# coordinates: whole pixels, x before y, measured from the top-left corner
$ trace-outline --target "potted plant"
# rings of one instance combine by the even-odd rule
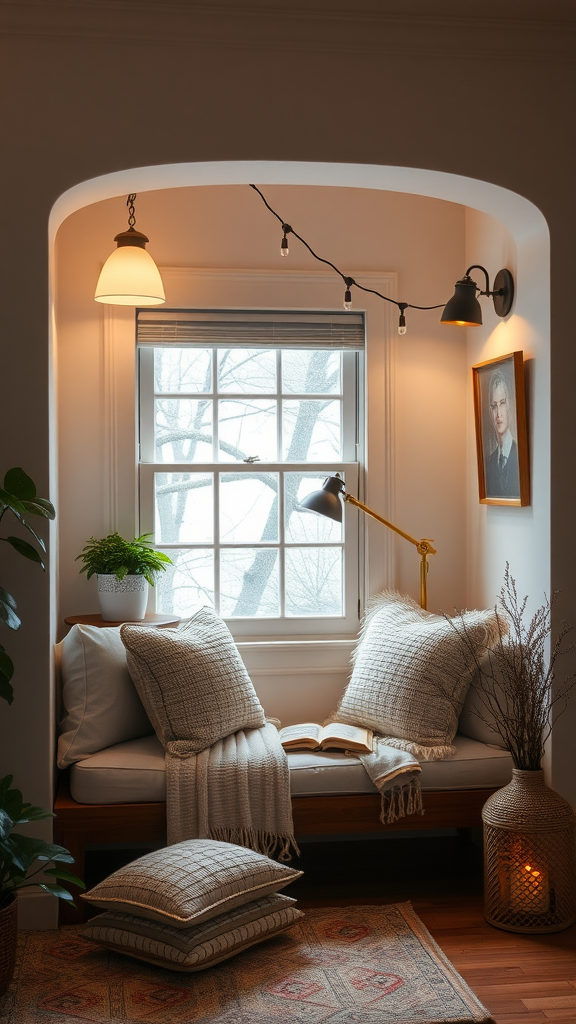
[[[53,813],[24,802],[20,791],[12,787],[13,777],[9,775],[0,780],[0,996],[6,990],[12,978],[16,947],[17,905],[17,893],[20,889],[36,886],[75,905],[69,891],[60,884],[63,880],[84,889],[85,885],[79,878],[60,865],[73,864],[74,858],[65,848],[14,831],[17,827],[29,822],[54,817]],[[36,878],[42,872],[43,879]]]
[[[110,622],[142,620],[145,615],[148,596],[148,584],[154,586],[156,573],[165,570],[171,559],[164,553],[153,548],[149,533],[128,542],[116,532],[99,540],[92,537],[76,560],[84,562],[80,572],[86,572],[88,580],[93,574],[98,576],[98,594],[100,609],[103,620]]]
[[[35,838],[19,834],[15,829],[23,824],[55,816],[50,812],[25,802],[19,790],[12,788],[12,775],[0,779],[0,996],[11,982],[15,962],[17,918],[17,890],[30,886],[38,886],[56,896],[73,902],[71,894],[59,883],[62,879],[85,889],[84,882],[60,866],[46,868],[46,864],[73,863],[74,859],[66,849]],[[17,536],[1,537],[1,541],[8,544],[21,555],[45,568],[43,559],[45,544],[29,523],[27,517],[33,515],[54,520],[55,510],[50,501],[37,495],[33,481],[20,467],[7,471],[0,492],[0,521],[8,513],[33,536],[37,546]],[[0,697],[11,704],[13,700],[13,690],[11,682],[15,667],[4,648],[0,645]],[[0,621],[14,631],[21,626],[14,597],[0,586]],[[42,872],[49,880],[35,878]],[[37,861],[39,866],[32,870]]]
[[[512,782],[489,798],[483,809],[486,919],[495,926],[512,932],[533,933],[555,932],[569,926],[576,917],[574,814],[569,803],[545,784],[542,766],[546,743],[574,685],[574,673],[558,680],[555,667],[559,658],[575,648],[564,641],[572,628],[563,623],[551,643],[551,600],[547,599],[526,622],[527,596],[520,600],[507,563],[497,609],[498,641],[479,659],[462,621],[454,625],[467,652],[476,660],[475,715],[498,734],[513,758]]]

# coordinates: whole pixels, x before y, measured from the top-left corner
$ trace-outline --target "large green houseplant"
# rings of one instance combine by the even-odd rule
[[[55,816],[51,812],[25,802],[20,791],[12,787],[13,775],[0,779],[0,949],[4,955],[0,958],[0,996],[11,982],[15,962],[17,910],[16,894],[18,890],[31,886],[37,886],[57,897],[73,902],[71,894],[60,882],[67,881],[85,889],[84,883],[61,865],[74,863],[74,859],[66,849],[37,838],[20,834],[17,830],[21,825]],[[50,501],[37,495],[33,480],[20,468],[13,468],[6,473],[0,492],[0,522],[7,515],[13,518],[32,536],[34,544],[15,534],[0,538],[22,556],[38,564],[44,570],[45,543],[28,521],[30,515],[54,520],[55,510]],[[10,629],[17,630],[21,625],[15,597],[0,585],[0,622]],[[11,705],[14,696],[11,682],[14,672],[14,664],[4,648],[0,645],[0,697]]]
[[[172,563],[168,555],[154,548],[150,539],[151,534],[145,534],[128,541],[116,532],[98,540],[92,536],[77,559],[84,562],[80,572],[86,572],[88,580],[93,574],[98,576],[98,596],[102,618],[106,621],[141,620],[145,614],[148,595],[148,584],[154,587],[156,574],[166,569],[167,565]]]

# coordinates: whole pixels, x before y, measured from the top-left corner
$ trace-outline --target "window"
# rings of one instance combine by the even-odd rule
[[[147,311],[138,314],[140,385],[140,482],[141,530],[153,533],[156,545],[170,555],[174,564],[156,583],[157,610],[187,616],[199,603],[212,605],[237,634],[275,633],[347,632],[358,628],[358,558],[357,517],[342,525],[297,509],[299,498],[321,486],[326,474],[340,472],[352,494],[358,490],[359,421],[357,395],[364,332],[361,314],[220,313],[205,311]]]

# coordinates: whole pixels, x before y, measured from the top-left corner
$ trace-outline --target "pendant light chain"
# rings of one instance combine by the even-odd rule
[[[399,318],[398,333],[402,335],[406,334],[406,321],[405,312],[406,308],[425,310],[444,308],[445,302],[436,305],[426,306],[397,301],[373,289],[361,285],[351,277],[343,273],[334,263],[318,255],[303,237],[298,234],[269,204],[261,191],[253,184],[249,184],[258,194],[266,207],[280,223],[282,227],[283,235],[281,246],[281,256],[288,256],[288,243],[287,236],[290,232],[299,240],[316,260],[329,266],[340,276],[345,286],[343,306],[348,311],[352,308],[352,299],[351,290],[353,286],[365,292],[373,294],[396,306],[399,312]]]
[[[129,229],[133,230],[135,225],[136,220],[135,215],[135,210],[134,203],[137,197],[137,193],[133,193],[128,195],[126,205],[128,209],[129,215],[128,221]]]

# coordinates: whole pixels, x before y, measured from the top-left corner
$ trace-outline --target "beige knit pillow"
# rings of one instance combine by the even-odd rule
[[[393,592],[383,592],[371,602],[353,658],[353,672],[349,683],[332,720],[366,727],[384,736],[390,745],[406,749],[421,759],[430,760],[448,756],[455,751],[450,745],[457,730],[458,719],[475,665],[474,657],[466,651],[454,626],[461,632],[464,624],[468,641],[480,656],[495,643],[498,636],[495,611],[469,611],[457,616],[453,624],[445,617],[424,611],[416,603]]]
[[[265,722],[265,715],[233,639],[225,623],[209,608],[202,608],[179,629],[156,629],[133,625],[123,625],[119,633],[126,648],[128,669],[148,715],[164,747],[174,753],[196,753],[209,747],[218,740],[242,729],[261,728]]]
[[[280,894],[273,894],[228,911],[200,924],[186,928],[179,928],[122,912],[107,912],[92,919],[82,933],[88,939],[105,947],[172,970],[187,972],[199,971],[229,958],[285,929],[303,916],[294,906],[294,900]]]
[[[119,869],[83,896],[86,901],[102,909],[132,914],[171,925],[176,928],[187,928],[283,888],[300,877],[302,873],[252,850],[225,842],[198,839],[181,842],[146,855]]]

